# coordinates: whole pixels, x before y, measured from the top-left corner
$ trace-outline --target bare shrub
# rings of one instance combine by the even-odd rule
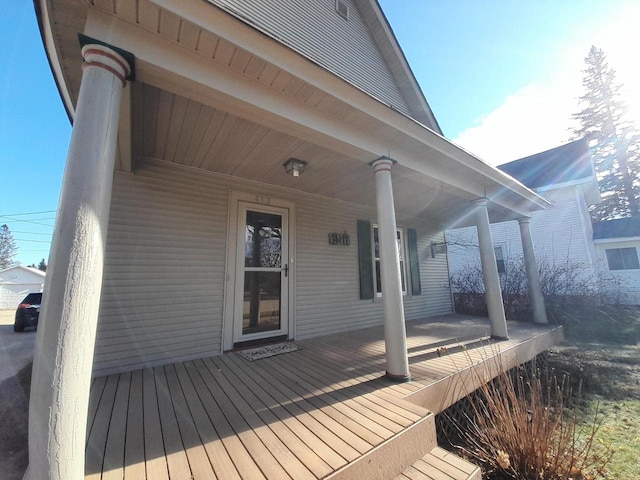
[[[484,384],[477,392],[469,396],[470,412],[463,421],[454,421],[464,444],[461,449],[483,466],[488,478],[526,480],[591,480],[605,477],[605,468],[611,457],[611,450],[593,442],[601,421],[597,413],[587,430],[579,428],[578,414],[568,410],[566,404],[572,393],[563,380],[559,381],[552,375],[541,376],[537,369],[528,370],[519,368],[510,373],[502,370],[494,380]]]
[[[538,262],[539,275],[548,317],[552,323],[563,323],[563,318],[571,312],[581,315],[598,307],[601,303],[618,304],[622,300],[619,288],[615,288],[616,279],[602,276],[596,279],[584,273],[584,265],[567,260],[561,263],[549,261],[543,256]],[[532,320],[532,315],[529,298],[526,271],[523,257],[509,258],[505,265],[505,271],[499,274],[504,306],[507,318],[521,320]],[[462,271],[453,275],[451,281],[456,308],[459,313],[486,315],[486,304],[482,268],[478,265],[467,265]],[[617,298],[609,295],[605,299],[602,293],[604,284],[609,292],[617,292]]]

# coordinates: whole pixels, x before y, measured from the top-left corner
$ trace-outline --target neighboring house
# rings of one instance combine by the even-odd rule
[[[45,273],[37,269],[20,265],[16,265],[0,271],[0,309],[16,309],[20,302],[30,293],[41,292],[45,281]]]
[[[589,151],[587,139],[583,139],[502,165],[498,168],[521,182],[549,200],[552,204],[548,209],[532,213],[530,223],[537,260],[560,266],[569,262],[578,268],[583,279],[593,279],[597,273],[595,251],[591,240],[592,232],[588,206],[601,202],[598,186]],[[447,239],[451,275],[461,274],[467,268],[477,268],[480,264],[476,227],[467,227],[447,230]],[[516,221],[496,222],[491,225],[491,232],[499,270],[502,271],[523,255],[518,225]]]
[[[640,217],[624,218],[597,222],[593,223],[593,242],[595,246],[598,270],[607,281],[602,284],[606,294],[614,296],[622,302],[635,305],[640,304],[640,266],[638,254],[640,246]]]
[[[63,101],[74,124],[36,345],[30,413],[30,474],[39,480],[55,470],[61,479],[81,475],[91,376],[135,370],[215,355],[244,346],[279,340],[298,340],[385,324],[387,377],[400,382],[410,379],[404,321],[452,312],[446,253],[437,253],[444,240],[443,225],[461,217],[484,228],[483,242],[490,244],[487,220],[508,221],[547,207],[548,202],[516,181],[445,139],[376,0],[273,1],[223,0],[140,0],[133,2],[78,2],[74,0],[43,0],[36,3],[44,42]],[[496,269],[488,270],[491,335],[501,340],[508,337]],[[488,266],[495,262],[491,251],[484,256]]]

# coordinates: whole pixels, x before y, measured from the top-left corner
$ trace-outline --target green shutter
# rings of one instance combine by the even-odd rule
[[[357,220],[358,251],[359,270],[360,280],[360,299],[374,299],[374,294],[372,264],[371,222],[363,220]]]
[[[417,234],[415,229],[407,229],[407,236],[409,255],[409,260],[411,283],[411,289],[412,295],[421,295],[421,285],[417,244]]]

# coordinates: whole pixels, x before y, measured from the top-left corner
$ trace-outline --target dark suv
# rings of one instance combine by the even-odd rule
[[[23,332],[26,327],[37,327],[42,297],[42,293],[29,293],[22,301],[19,305],[16,312],[14,326],[14,332]]]

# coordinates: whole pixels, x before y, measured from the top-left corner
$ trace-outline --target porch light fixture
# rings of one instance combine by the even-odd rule
[[[307,161],[300,160],[292,157],[287,160],[283,165],[287,174],[291,174],[294,177],[299,177],[304,171],[307,165]]]

